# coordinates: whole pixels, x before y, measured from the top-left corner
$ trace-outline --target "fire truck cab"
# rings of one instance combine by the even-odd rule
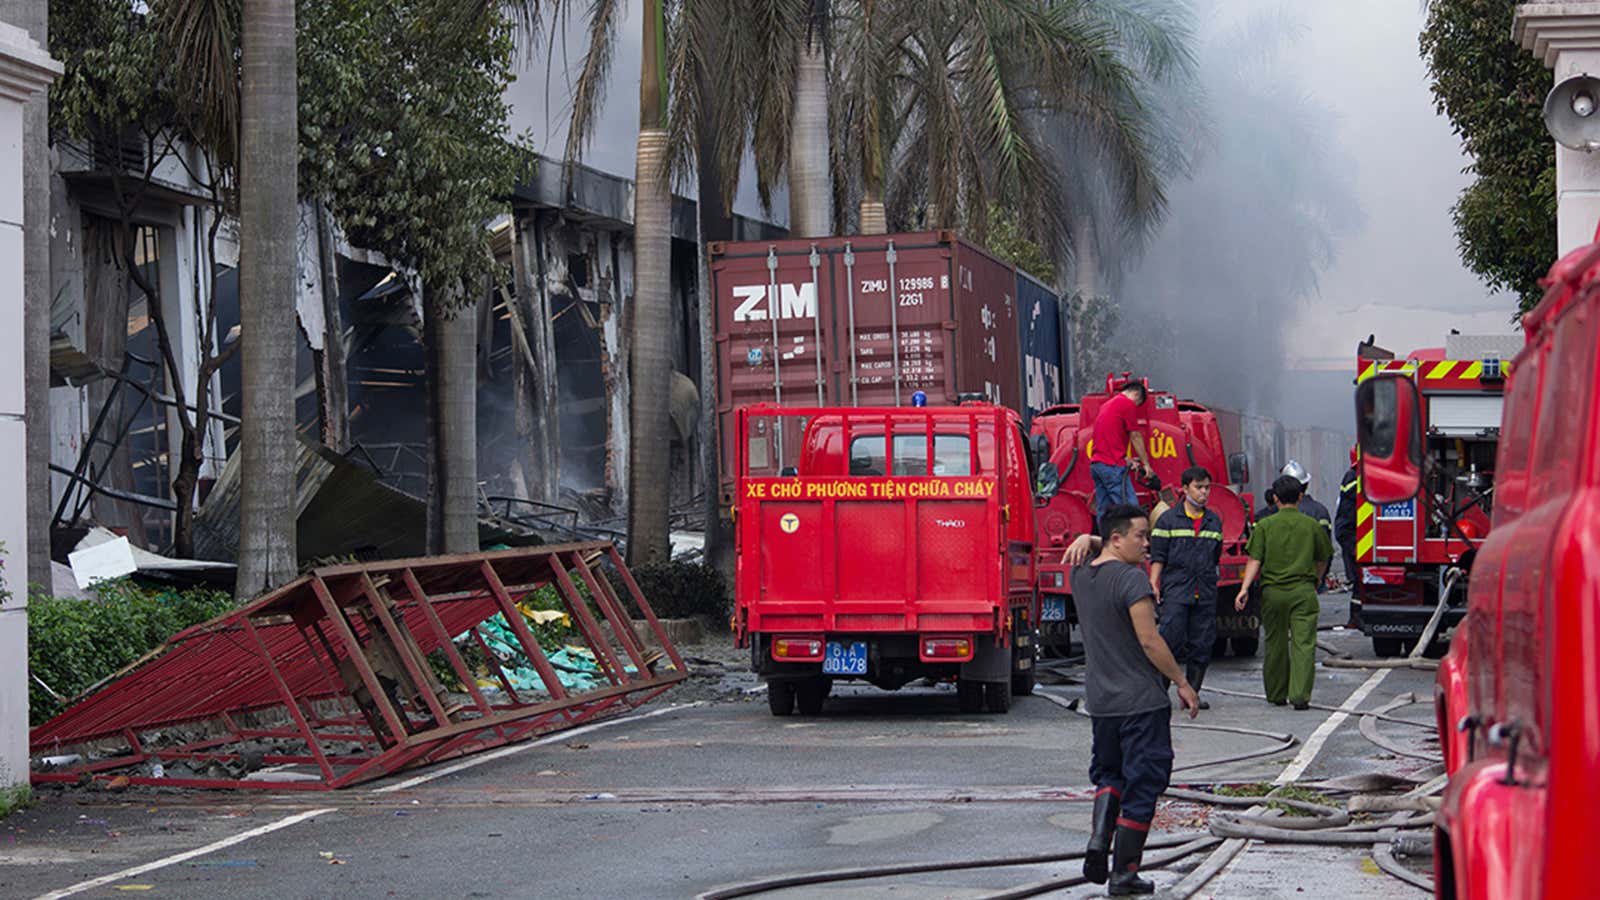
[[[1355,555],[1359,573],[1352,587],[1362,601],[1362,628],[1379,656],[1404,655],[1421,635],[1444,594],[1446,609],[1432,649],[1440,653],[1465,613],[1468,579],[1476,547],[1488,533],[1494,498],[1496,450],[1500,439],[1503,389],[1512,358],[1520,348],[1520,335],[1450,335],[1446,347],[1417,350],[1401,357],[1368,341],[1357,348],[1357,384],[1382,374],[1410,379],[1421,402],[1422,453],[1425,481],[1417,495],[1395,503],[1361,503],[1357,510]]]
[[[1505,401],[1494,468],[1493,527],[1478,548],[1467,593],[1467,613],[1437,674],[1436,715],[1449,781],[1435,827],[1435,891],[1440,898],[1592,897],[1594,880],[1585,863],[1592,850],[1592,811],[1600,807],[1600,580],[1600,392],[1596,385],[1600,322],[1600,243],[1569,253],[1551,269],[1542,303],[1524,318],[1525,345],[1506,372]],[[1357,423],[1362,451],[1362,491],[1373,504],[1403,504],[1437,487],[1440,462],[1430,451],[1433,419],[1423,377],[1384,370],[1357,387]]]

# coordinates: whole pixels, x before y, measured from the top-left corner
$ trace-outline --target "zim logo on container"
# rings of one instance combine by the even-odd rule
[[[792,534],[796,532],[800,526],[800,521],[797,515],[793,513],[786,513],[779,520],[780,527],[785,533]]]
[[[810,283],[794,284],[785,283],[778,286],[779,293],[777,305],[779,319],[814,318],[817,314],[816,286]],[[768,297],[771,285],[734,286],[731,290],[734,298],[739,301],[733,312],[733,322],[768,321],[773,304]]]

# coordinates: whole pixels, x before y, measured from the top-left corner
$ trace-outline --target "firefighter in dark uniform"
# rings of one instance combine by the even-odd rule
[[[1212,482],[1207,469],[1195,465],[1182,473],[1183,502],[1162,513],[1151,532],[1150,582],[1158,607],[1160,631],[1177,661],[1185,667],[1187,681],[1199,695],[1217,632],[1217,598],[1220,558],[1222,553],[1223,527],[1219,514],[1207,508]],[[1210,704],[1202,697],[1199,708],[1208,709]]]
[[[1335,515],[1334,525],[1336,541],[1339,545],[1346,578],[1349,582],[1349,620],[1344,627],[1356,630],[1361,629],[1361,582],[1355,553],[1357,517],[1360,500],[1358,459],[1358,447],[1352,446],[1350,453],[1351,464],[1341,481],[1340,496]]]

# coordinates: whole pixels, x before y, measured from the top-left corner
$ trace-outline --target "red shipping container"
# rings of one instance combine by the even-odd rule
[[[762,401],[795,406],[910,406],[915,391],[925,392],[929,405],[954,404],[960,394],[975,394],[1013,409],[1022,409],[1015,268],[949,231],[919,233],[711,244],[711,271],[718,351],[718,405],[724,506],[731,501],[733,409]],[[781,472],[799,447],[797,433],[751,433],[750,474]]]

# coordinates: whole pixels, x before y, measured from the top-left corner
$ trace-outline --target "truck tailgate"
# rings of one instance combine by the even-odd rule
[[[1007,590],[999,492],[993,477],[873,478],[747,478],[742,483],[739,574],[740,595],[747,599],[747,628],[760,631],[986,631],[996,628],[995,612]]]

